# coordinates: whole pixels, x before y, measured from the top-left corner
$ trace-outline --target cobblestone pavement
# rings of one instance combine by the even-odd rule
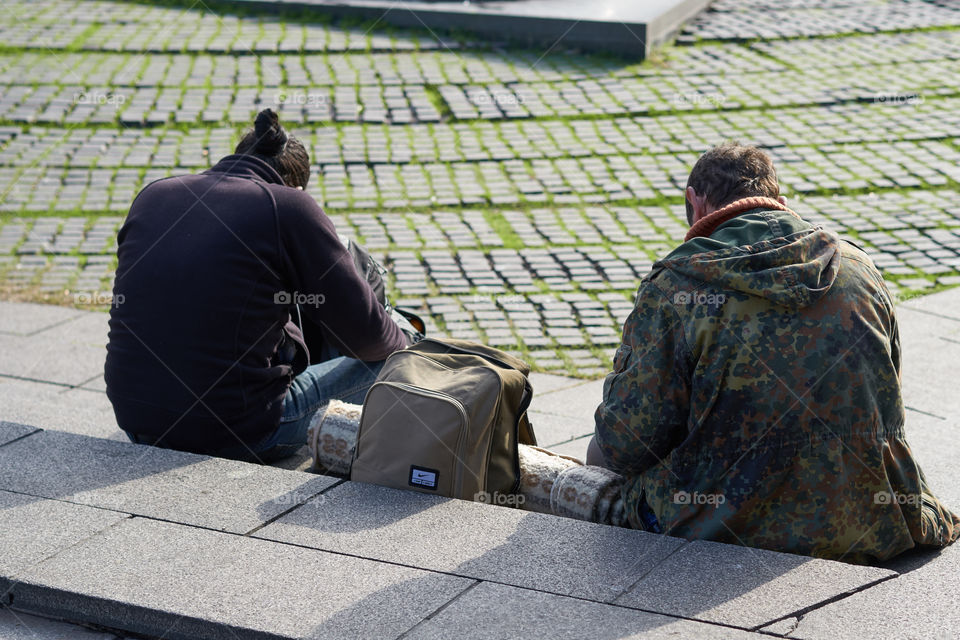
[[[296,16],[226,15],[222,6],[185,8],[102,1],[6,0],[0,24],[0,294],[101,309],[108,304],[117,230],[136,191],[158,177],[201,170],[229,152],[258,109],[270,106],[306,142],[315,164],[311,191],[343,231],[358,237],[390,267],[393,297],[424,312],[434,333],[481,340],[521,354],[540,369],[594,377],[605,372],[640,278],[685,232],[682,191],[689,168],[703,150],[730,137],[763,145],[772,153],[791,206],[867,248],[895,290],[906,296],[960,283],[960,3],[950,0],[721,0],[686,27],[675,45],[642,64],[564,51],[562,42],[548,51],[525,50],[432,33],[333,23]]]

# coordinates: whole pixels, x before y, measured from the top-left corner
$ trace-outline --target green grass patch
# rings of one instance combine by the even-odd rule
[[[504,248],[519,250],[525,246],[521,239],[515,232],[501,211],[487,208],[483,210],[484,219],[501,239],[503,243]]]

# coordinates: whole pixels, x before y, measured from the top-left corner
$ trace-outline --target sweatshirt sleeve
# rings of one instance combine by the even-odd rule
[[[324,329],[326,339],[344,355],[366,361],[379,361],[407,345],[406,337],[377,300],[371,288],[356,270],[352,258],[339,238],[332,222],[315,201],[304,192],[285,187],[280,187],[272,190],[277,203],[279,231],[284,255],[295,291],[299,295],[301,312]]]
[[[686,433],[690,399],[690,388],[685,365],[686,349],[682,326],[676,311],[659,290],[647,281],[639,289],[635,308],[625,323],[622,344],[616,353],[613,372],[606,377],[603,387],[603,399],[595,414],[596,439],[608,468],[627,476],[638,475],[667,459],[672,449],[682,440]]]

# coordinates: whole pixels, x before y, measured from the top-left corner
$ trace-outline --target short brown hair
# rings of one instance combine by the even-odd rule
[[[713,148],[702,155],[695,164],[689,176],[687,186],[693,187],[697,194],[704,196],[712,206],[718,208],[742,198],[760,196],[775,198],[779,197],[779,187],[776,172],[771,158],[766,152],[755,146],[743,145],[736,141],[730,141]],[[688,222],[692,223],[693,212],[691,205],[686,202]]]

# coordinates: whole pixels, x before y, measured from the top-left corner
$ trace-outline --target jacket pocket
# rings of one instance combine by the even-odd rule
[[[622,344],[615,353],[613,365],[613,373],[622,373],[628,366],[632,352],[632,348],[630,345]]]

